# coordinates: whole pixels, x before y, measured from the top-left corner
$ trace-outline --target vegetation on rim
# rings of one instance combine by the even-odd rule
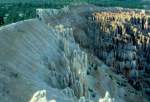
[[[110,7],[108,6],[114,7],[118,6],[121,7],[134,8],[138,8],[140,9],[144,7],[144,5],[147,5],[148,3],[148,1],[136,0],[23,0],[25,1],[19,0],[0,0],[0,18],[4,18],[2,19],[0,19],[0,22],[4,22],[5,25],[11,23],[26,19],[28,19],[36,17],[36,9],[39,8],[60,8],[64,6],[69,4],[80,3],[89,3],[99,5],[97,6]],[[0,25],[3,25],[3,23],[0,23]]]

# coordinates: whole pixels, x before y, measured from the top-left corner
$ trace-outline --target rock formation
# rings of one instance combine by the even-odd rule
[[[74,5],[60,9],[37,9],[37,18],[19,22],[1,27],[0,30],[0,79],[0,99],[3,102],[105,102],[148,102],[147,98],[149,94],[148,87],[149,80],[145,80],[148,78],[150,57],[149,53],[150,49],[149,40],[149,13],[147,10],[145,15],[139,10],[134,10],[118,8],[103,8],[90,5],[79,5],[73,6]]]
[[[93,53],[105,62],[108,66],[112,67],[115,72],[116,70],[116,73],[121,73],[125,75],[128,79],[129,83],[133,85],[135,89],[144,91],[145,94],[149,96],[149,84],[150,80],[146,80],[150,78],[148,75],[150,70],[149,67],[150,66],[149,61],[150,40],[149,32],[150,30],[150,23],[149,18],[150,20],[150,15],[147,13],[131,11],[126,12],[120,11],[122,12],[98,12],[94,13],[89,17],[89,21],[88,24],[91,25],[89,29],[93,31],[94,31],[95,37],[93,37],[93,46],[95,46],[93,50]]]

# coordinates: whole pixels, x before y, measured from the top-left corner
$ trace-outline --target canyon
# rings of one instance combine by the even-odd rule
[[[0,102],[73,102],[149,102],[150,90],[150,75],[149,77],[150,69],[150,11],[138,9],[131,9],[116,7],[99,7],[94,5],[87,4],[83,5],[77,5],[67,6],[61,9],[37,9],[37,18],[26,20],[0,27],[0,98]]]

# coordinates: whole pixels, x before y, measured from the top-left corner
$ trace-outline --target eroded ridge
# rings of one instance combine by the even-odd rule
[[[108,65],[112,67],[117,73],[122,73],[127,77],[129,81],[137,90],[141,90],[149,96],[150,94],[149,88],[150,86],[150,79],[149,81],[150,75],[149,77],[150,69],[150,16],[149,14],[142,11],[141,12],[131,11],[125,12],[127,11],[123,12],[95,12],[91,14],[92,15],[88,17],[88,22],[89,28],[87,29],[90,36],[90,33],[94,33],[94,35],[92,39],[94,39],[93,42],[94,47],[93,50],[94,54],[98,56],[101,59]],[[92,30],[93,32],[90,31]]]

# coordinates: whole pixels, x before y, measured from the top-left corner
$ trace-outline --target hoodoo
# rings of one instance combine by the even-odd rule
[[[65,7],[61,9],[37,9],[37,18],[23,21],[0,27],[0,102],[149,102],[150,90],[150,23],[150,11],[145,11],[137,9],[131,9],[108,7],[100,7],[84,4],[86,5],[74,5]]]

